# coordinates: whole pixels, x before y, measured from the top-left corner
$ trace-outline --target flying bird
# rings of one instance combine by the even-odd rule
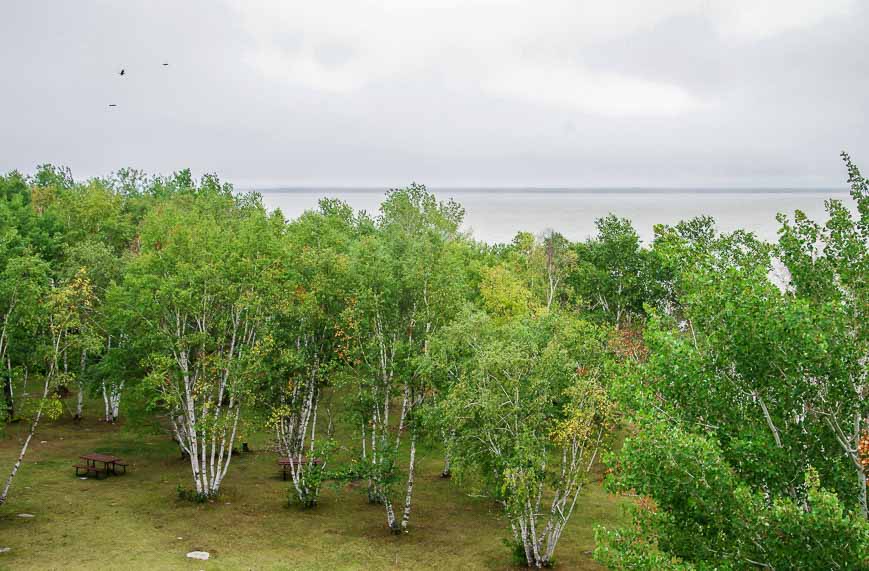
[[[117,104],[110,104],[107,106],[112,107],[117,107]]]
[[[165,67],[169,66],[169,63],[168,62],[165,62],[161,65]]]
[[[125,69],[122,68],[120,71],[119,75],[121,76],[125,75]]]

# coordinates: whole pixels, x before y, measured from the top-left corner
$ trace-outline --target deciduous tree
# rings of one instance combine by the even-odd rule
[[[464,478],[478,477],[482,491],[502,504],[512,531],[514,553],[520,561],[535,568],[552,565],[555,549],[586,482],[589,471],[609,438],[616,411],[606,392],[605,380],[610,370],[605,330],[588,322],[576,320],[556,313],[541,317],[522,316],[500,322],[484,314],[472,312],[440,333],[432,351],[433,367],[452,370],[457,379],[437,410],[455,431],[450,450],[457,472]]]
[[[217,184],[214,179],[204,179],[201,186],[165,202],[145,217],[141,230],[141,252],[128,268],[125,283],[131,305],[140,315],[144,328],[141,334],[150,336],[153,352],[149,359],[149,384],[156,400],[168,410],[175,436],[183,451],[189,454],[195,493],[198,497],[217,496],[231,461],[231,454],[245,405],[249,404],[254,386],[261,380],[262,366],[261,344],[269,342],[266,333],[277,255],[273,227],[256,197],[234,197],[230,189]]]

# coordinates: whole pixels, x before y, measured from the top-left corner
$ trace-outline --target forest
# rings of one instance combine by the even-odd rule
[[[212,174],[195,180],[189,170],[155,177],[130,169],[80,182],[65,168],[43,164],[31,174],[0,175],[0,548],[0,568],[73,568],[82,562],[39,559],[38,551],[86,541],[134,545],[166,524],[130,529],[101,519],[99,532],[65,508],[78,485],[88,486],[87,501],[130,510],[131,525],[153,512],[185,522],[183,537],[214,525],[213,562],[228,568],[530,568],[691,569],[866,569],[869,565],[867,482],[869,455],[869,181],[843,152],[850,200],[827,200],[825,220],[811,220],[798,211],[778,215],[778,240],[766,243],[748,231],[720,232],[710,216],[655,227],[654,240],[643,245],[631,221],[612,214],[597,221],[597,235],[575,243],[553,230],[540,235],[518,232],[509,244],[487,244],[462,231],[463,207],[416,184],[387,192],[378,212],[363,212],[330,198],[294,220],[265,207],[259,194],[238,192]],[[132,465],[128,475],[97,482],[75,480],[71,463],[94,446],[123,451]],[[258,549],[251,538],[262,532],[277,558],[239,562],[227,552]],[[295,521],[319,530],[316,546],[287,531]],[[164,547],[173,563],[149,560],[154,567],[182,566],[186,549]],[[278,482],[276,457],[289,457],[287,480]],[[24,509],[46,513],[26,522],[15,516]],[[149,568],[148,562],[131,555],[128,567]]]

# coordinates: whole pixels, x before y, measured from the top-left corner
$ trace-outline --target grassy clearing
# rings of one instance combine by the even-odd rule
[[[265,434],[251,440],[255,452],[234,457],[219,501],[198,506],[176,499],[176,485],[190,486],[189,463],[181,459],[176,446],[166,437],[134,434],[121,428],[87,420],[78,425],[67,419],[43,426],[34,440],[7,502],[0,510],[0,547],[11,547],[13,551],[0,555],[0,569],[307,569],[510,569],[510,553],[501,541],[509,534],[496,504],[471,497],[455,484],[439,477],[442,461],[438,450],[421,450],[410,535],[395,537],[388,532],[382,507],[367,504],[364,489],[325,487],[319,507],[309,511],[287,506],[287,483],[281,481],[274,454],[265,451]],[[597,477],[582,498],[556,552],[560,569],[599,569],[589,556],[593,545],[593,524],[618,521],[618,501],[604,493]],[[128,475],[96,481],[75,479],[72,465],[80,454],[92,451],[112,452],[132,462]],[[12,435],[0,441],[0,465],[4,478],[19,448]],[[206,562],[187,560],[184,555],[191,550],[210,551],[212,559]],[[19,513],[35,514],[33,519],[18,518]]]

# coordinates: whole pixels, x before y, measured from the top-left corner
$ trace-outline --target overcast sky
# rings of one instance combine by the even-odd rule
[[[869,171],[869,33],[869,2],[858,0],[603,1],[473,0],[160,2],[10,1],[0,3],[0,171],[30,171],[43,161],[70,166],[77,178],[106,174],[125,165],[162,174],[186,167],[216,173],[240,187],[288,185],[395,186],[415,181],[437,186],[842,186],[845,175],[837,154],[845,148]]]

